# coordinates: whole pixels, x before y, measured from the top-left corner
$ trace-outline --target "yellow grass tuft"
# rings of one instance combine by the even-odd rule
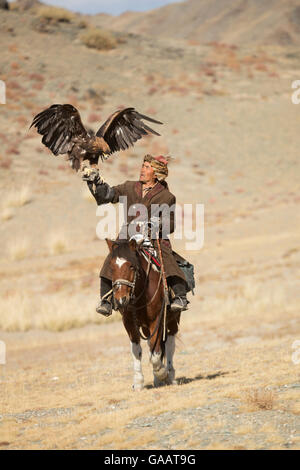
[[[249,435],[253,434],[254,430],[252,425],[250,424],[244,424],[246,425],[242,425],[237,428],[236,427],[235,433],[241,435]]]
[[[19,189],[14,190],[9,193],[8,194],[4,200],[2,206],[5,207],[21,207],[27,204],[32,201],[32,194],[31,190],[29,186],[24,186]]]
[[[20,239],[12,241],[8,246],[8,250],[7,250],[9,258],[13,261],[19,261],[29,256],[29,244],[28,240],[23,238],[24,239]]]
[[[115,48],[117,44],[116,40],[112,34],[106,31],[103,31],[96,28],[88,28],[80,37],[83,44],[90,48],[94,48],[98,50],[109,50]]]
[[[250,411],[261,410],[272,410],[274,405],[274,401],[275,397],[274,392],[265,388],[255,388],[247,390],[245,395],[246,401]]]
[[[46,6],[42,6],[44,7],[39,8],[36,13],[39,19],[40,18],[46,20],[53,23],[64,22],[70,23],[71,22],[75,19],[75,14],[69,11],[62,8],[56,7]]]
[[[1,220],[4,221],[10,220],[14,216],[14,212],[8,207],[5,208],[4,207],[1,213]]]
[[[48,237],[48,244],[47,242],[48,253],[51,255],[58,255],[63,254],[69,251],[70,249],[70,240],[68,240],[65,234],[60,232],[52,232]]]

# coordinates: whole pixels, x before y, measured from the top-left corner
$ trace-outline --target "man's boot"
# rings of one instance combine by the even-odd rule
[[[112,288],[112,283],[109,279],[102,277],[100,279],[100,292],[101,298],[96,308],[96,312],[105,316],[110,316],[112,313],[112,305],[110,301],[106,296],[106,298],[102,300],[102,299]]]
[[[171,276],[173,277],[167,278],[168,283],[171,287],[175,295],[175,296],[171,301],[170,307],[170,311],[175,313],[176,312],[183,311],[187,310],[188,301],[186,297],[186,291],[187,293],[186,284],[181,278],[176,276]]]

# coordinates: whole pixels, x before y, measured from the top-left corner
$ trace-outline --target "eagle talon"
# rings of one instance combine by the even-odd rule
[[[98,169],[94,168],[92,168],[84,167],[82,177],[83,180],[97,184],[102,184],[104,181],[102,177],[100,176],[99,171]]]

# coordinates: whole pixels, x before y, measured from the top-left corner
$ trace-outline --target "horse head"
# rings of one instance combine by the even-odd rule
[[[125,309],[133,298],[138,275],[139,275],[139,266],[138,251],[137,253],[138,245],[135,239],[129,241],[125,240],[117,241],[106,239],[110,251],[112,256],[111,262],[112,276],[112,282],[113,296],[116,308],[120,310]]]

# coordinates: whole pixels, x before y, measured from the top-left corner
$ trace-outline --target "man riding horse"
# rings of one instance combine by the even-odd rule
[[[167,235],[173,233],[175,229],[175,208],[176,198],[169,190],[168,185],[165,179],[168,174],[168,161],[162,156],[154,157],[150,155],[145,155],[141,169],[139,181],[126,181],[122,184],[111,187],[101,179],[98,171],[93,171],[87,175],[83,174],[83,179],[87,182],[88,186],[98,205],[122,202],[121,197],[127,197],[127,208],[141,204],[145,206],[150,223],[149,227],[155,228],[154,233],[158,234],[164,268],[168,286],[172,288],[174,295],[170,305],[171,312],[180,312],[187,309],[187,302],[186,294],[189,290],[184,273],[178,265],[173,253],[170,241]],[[111,253],[109,253],[100,272],[100,291],[101,299],[96,309],[98,313],[108,316],[112,314],[112,304],[107,295],[112,288],[111,257]],[[171,208],[168,212],[169,221],[166,221],[165,211],[160,212],[153,216],[152,209],[162,205]],[[156,237],[151,230],[152,245],[158,254],[159,249]],[[133,222],[140,215],[138,211],[135,216],[127,215],[128,224]],[[138,234],[132,237],[138,239]],[[167,230],[162,229],[167,226]]]

